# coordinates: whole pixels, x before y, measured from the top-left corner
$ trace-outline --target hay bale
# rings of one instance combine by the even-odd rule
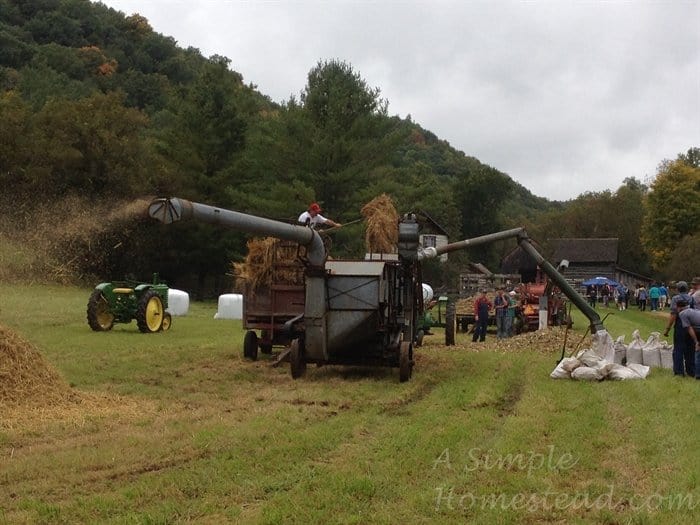
[[[399,216],[392,200],[387,194],[382,194],[369,202],[362,208],[361,213],[366,220],[367,226],[365,238],[366,246],[366,250],[371,253],[396,253],[398,241],[398,228]]]
[[[0,406],[27,405],[49,405],[63,402],[71,398],[72,392],[70,387],[53,367],[47,363],[38,351],[29,343],[10,330],[0,325]]]

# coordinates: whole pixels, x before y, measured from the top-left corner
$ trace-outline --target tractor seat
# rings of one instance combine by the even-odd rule
[[[118,294],[130,294],[134,292],[133,288],[114,288],[113,291],[113,293]]]

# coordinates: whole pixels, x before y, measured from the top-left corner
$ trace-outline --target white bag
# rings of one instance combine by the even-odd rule
[[[575,358],[563,358],[558,364],[555,368],[550,375],[551,378],[556,379],[569,379],[571,376],[571,371],[580,366],[580,362]]]
[[[614,363],[622,365],[626,362],[627,345],[625,345],[624,340],[625,336],[621,334],[617,339],[614,344]]]
[[[580,366],[574,370],[571,374],[571,378],[576,380],[580,380],[597,381],[602,379],[603,377],[599,370],[590,367],[584,366]]]
[[[612,380],[644,379],[643,377],[636,372],[631,368],[617,364],[616,363],[609,372],[607,377]]]
[[[583,350],[577,357],[583,366],[594,368],[599,368],[607,362],[592,349],[587,350]]]
[[[614,362],[614,344],[612,338],[606,330],[600,330],[594,334],[592,338],[593,345],[591,350],[601,358],[608,362]]]
[[[667,369],[673,369],[673,352],[672,347],[665,346],[659,349],[660,357],[661,367]]]
[[[660,336],[660,332],[652,332],[644,345],[642,349],[642,362],[645,366],[654,367],[661,367],[660,352],[661,343],[659,342]]]
[[[643,364],[642,355],[642,350],[644,346],[644,343],[641,338],[638,330],[635,330],[632,336],[633,340],[627,348],[626,355],[626,363],[628,367],[631,364]]]
[[[581,366],[581,362],[578,359],[571,357],[567,358],[564,358],[561,363],[565,371],[571,372],[580,366]]]
[[[631,363],[633,364],[628,364],[627,367],[631,369],[638,374],[642,378],[646,378],[648,375],[650,371],[650,367],[639,364]]]

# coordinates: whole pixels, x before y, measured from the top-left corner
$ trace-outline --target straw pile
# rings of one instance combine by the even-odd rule
[[[388,195],[382,194],[371,201],[364,206],[361,211],[366,220],[367,226],[365,238],[367,252],[374,253],[394,253],[397,251],[398,237],[398,225],[399,217],[392,200]]]
[[[59,403],[70,399],[73,395],[71,389],[54,368],[50,366],[33,346],[8,329],[0,325],[0,407],[6,407],[20,404],[33,405],[47,405]]]
[[[270,285],[273,281],[278,284],[303,284],[303,267],[297,256],[298,244],[282,241],[272,237],[250,239],[247,244],[248,252],[245,261],[232,263],[233,272],[236,287],[240,289],[246,287],[253,291]]]

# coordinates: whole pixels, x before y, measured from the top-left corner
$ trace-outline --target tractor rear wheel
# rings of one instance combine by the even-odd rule
[[[290,342],[290,352],[289,356],[290,362],[290,370],[293,379],[296,379],[304,375],[306,371],[306,362],[303,355],[303,347],[298,338]]]
[[[89,299],[87,307],[87,317],[88,323],[93,331],[108,331],[112,329],[114,322],[114,316],[111,310],[108,302],[101,290],[94,290]]]
[[[154,290],[146,290],[142,295],[138,301],[138,305],[136,315],[136,319],[139,330],[143,333],[151,333],[158,332],[161,328],[163,324],[164,314],[163,304],[159,294]]]
[[[254,361],[258,360],[257,359],[258,347],[258,340],[256,332],[252,330],[246,332],[244,337],[243,350],[244,358]]]
[[[165,312],[163,317],[163,321],[161,327],[161,331],[166,331],[170,329],[172,322],[172,317],[170,313],[169,312]]]
[[[413,346],[411,343],[403,341],[400,346],[399,359],[399,376],[400,382],[405,382],[409,380],[412,374],[413,362]]]

